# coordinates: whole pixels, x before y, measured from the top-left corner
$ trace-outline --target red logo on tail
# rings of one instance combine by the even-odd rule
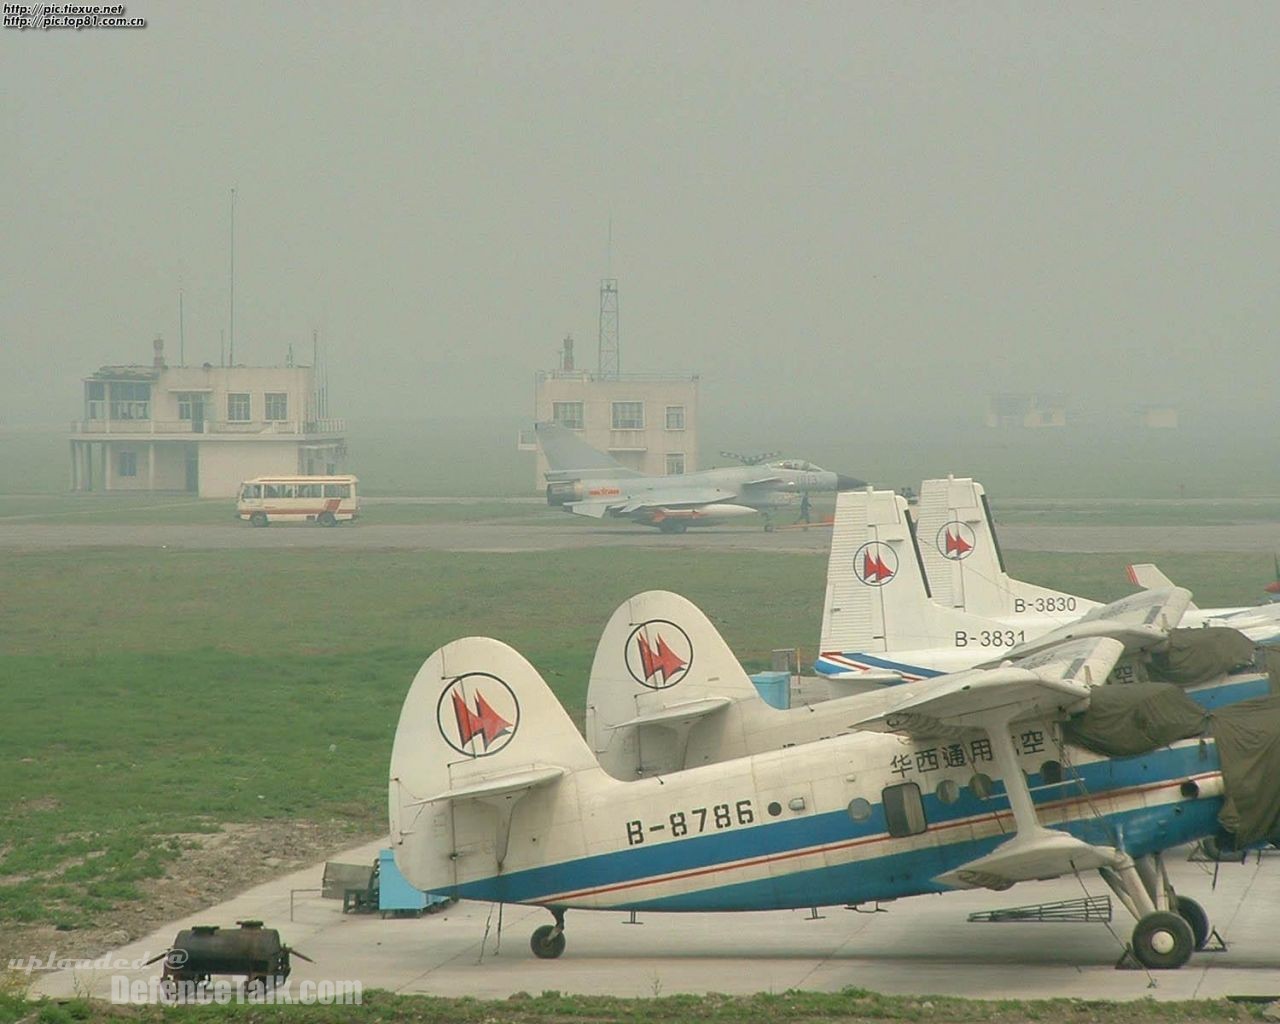
[[[477,691],[475,698],[476,709],[473,713],[467,706],[460,693],[453,691],[452,698],[461,744],[465,746],[477,736],[481,736],[486,752],[497,738],[506,734],[513,724],[499,716]]]
[[[852,568],[857,579],[864,585],[878,587],[886,584],[895,578],[899,565],[897,553],[888,544],[878,541],[871,541],[859,548],[854,555]]]
[[[688,674],[694,656],[693,645],[688,634],[680,625],[666,619],[650,619],[636,627],[628,634],[623,653],[627,670],[634,680],[648,689],[659,690],[676,685]]]
[[[865,580],[878,583],[886,581],[894,575],[894,571],[887,566],[882,558],[868,551],[864,553],[863,570],[862,575]]]
[[[973,529],[969,524],[956,520],[952,520],[939,529],[935,540],[938,551],[950,560],[957,561],[963,560],[973,551],[977,539]]]
[[[652,649],[643,634],[638,634],[636,638],[645,678],[648,679],[660,674],[664,682],[686,667],[687,662],[672,651],[659,633],[657,637],[657,652]]]

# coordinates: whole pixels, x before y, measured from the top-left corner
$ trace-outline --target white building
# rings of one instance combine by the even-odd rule
[[[535,421],[554,421],[578,431],[584,441],[629,467],[650,475],[681,474],[698,470],[698,376],[636,373],[606,376],[573,369],[571,341],[567,341],[561,369],[538,372],[535,382]],[[535,489],[543,488],[546,459],[534,444],[521,445],[536,452]]]
[[[268,367],[169,367],[164,363],[163,342],[156,339],[153,365],[105,366],[84,380],[84,418],[73,423],[70,436],[71,488],[75,491],[182,491],[205,497],[234,497],[240,481],[263,474],[322,474],[340,472],[347,452],[342,420],[318,418],[315,411],[325,403],[317,397],[315,369],[304,366]]]

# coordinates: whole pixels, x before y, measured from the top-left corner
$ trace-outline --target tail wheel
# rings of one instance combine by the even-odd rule
[[[336,520],[332,512],[324,511],[319,515],[317,520],[319,524],[324,527],[332,527],[336,525]]]
[[[1166,911],[1158,911],[1139,919],[1132,936],[1133,953],[1137,960],[1146,967],[1155,970],[1176,969],[1188,962],[1195,948],[1195,938],[1190,924],[1179,914]]]
[[[564,952],[566,945],[566,940],[563,930],[553,925],[543,925],[533,931],[530,943],[531,949],[535,956],[541,959],[556,959]]]
[[[266,527],[268,524],[268,518],[265,513],[259,511],[251,514],[249,521],[254,527]]]
[[[1187,922],[1192,932],[1195,950],[1202,950],[1207,943],[1211,930],[1207,913],[1199,903],[1191,898],[1179,895],[1176,899],[1175,907],[1177,914]]]

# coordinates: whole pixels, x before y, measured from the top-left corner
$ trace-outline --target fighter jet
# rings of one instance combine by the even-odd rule
[[[794,506],[802,494],[851,490],[867,486],[862,480],[830,472],[803,460],[786,459],[755,465],[743,465],[677,475],[645,476],[588,445],[571,430],[551,421],[535,425],[539,444],[548,462],[546,494],[548,504],[576,514],[596,518],[623,518],[670,533],[683,533],[690,526],[716,525],[732,518]]]

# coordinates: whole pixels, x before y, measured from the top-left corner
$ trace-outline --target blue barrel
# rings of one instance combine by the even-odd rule
[[[764,671],[749,676],[761,698],[772,707],[783,710],[790,709],[790,685],[791,679],[789,673],[778,671]]]

